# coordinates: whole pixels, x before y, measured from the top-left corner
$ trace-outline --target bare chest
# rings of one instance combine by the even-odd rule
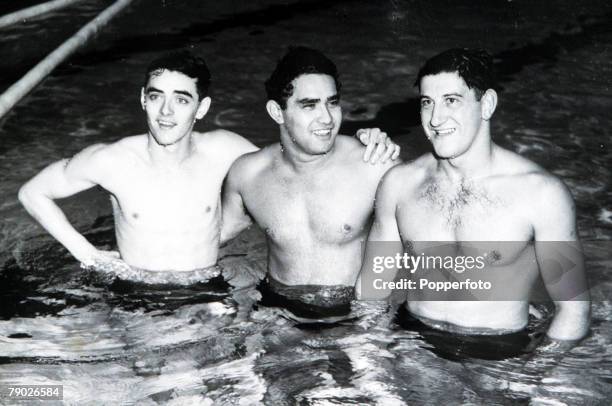
[[[162,226],[167,228],[172,226],[181,227],[215,216],[219,208],[219,199],[223,177],[217,176],[206,171],[164,172],[140,170],[128,175],[118,183],[112,194],[112,200],[116,216],[124,222],[135,226],[152,227]]]
[[[376,186],[354,179],[339,179],[332,177],[325,179],[283,179],[273,176],[261,177],[246,193],[245,203],[249,211],[271,240],[281,244],[292,242],[302,243],[307,240],[328,244],[339,244],[352,241],[365,235],[369,228],[373,207]]]
[[[505,193],[498,187],[485,187],[465,184],[453,189],[445,189],[434,183],[426,185],[414,196],[404,199],[397,212],[398,225],[403,238],[410,240],[425,241],[529,241],[533,234],[528,212],[520,197],[511,192]]]

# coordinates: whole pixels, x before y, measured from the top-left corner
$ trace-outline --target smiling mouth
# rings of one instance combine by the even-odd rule
[[[437,136],[442,136],[449,135],[455,132],[457,130],[454,128],[449,128],[447,129],[433,130],[433,133]]]
[[[314,130],[313,132],[316,136],[323,137],[330,137],[332,133],[332,129],[330,128],[331,129],[326,129]]]
[[[157,122],[160,128],[165,129],[170,129],[176,126],[176,123],[162,120],[157,120]]]

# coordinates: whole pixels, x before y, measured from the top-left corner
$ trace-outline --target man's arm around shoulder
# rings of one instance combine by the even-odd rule
[[[242,136],[234,132],[222,129],[218,129],[202,134],[198,134],[202,142],[205,142],[209,140],[214,143],[217,147],[214,151],[219,151],[220,154],[225,154],[232,163],[239,157],[248,153],[258,151],[259,148]]]
[[[559,340],[577,340],[582,338],[587,334],[590,320],[590,298],[584,266],[584,260],[580,243],[577,235],[575,206],[571,195],[566,186],[558,179],[550,175],[544,175],[537,181],[536,190],[537,202],[534,206],[533,219],[536,247],[536,254],[540,271],[548,292],[556,305],[556,312],[547,333],[549,337]]]
[[[252,175],[251,166],[253,155],[257,154],[262,152],[252,152],[244,155],[236,160],[231,167],[224,183],[222,195],[222,221],[220,243],[222,244],[230,240],[238,235],[242,231],[251,225],[252,221],[245,207],[242,196],[242,188],[243,183],[248,181],[248,178]]]

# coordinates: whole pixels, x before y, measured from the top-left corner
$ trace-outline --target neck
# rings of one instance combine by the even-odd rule
[[[438,167],[444,172],[446,176],[453,180],[458,179],[473,179],[490,175],[492,170],[493,164],[495,157],[495,144],[491,141],[490,136],[485,136],[477,137],[467,151],[459,156],[447,159],[442,159],[438,161]]]
[[[160,145],[149,132],[148,139],[147,150],[149,157],[154,164],[171,165],[179,165],[193,154],[194,145],[192,133],[184,137],[174,144],[168,145]]]
[[[321,168],[330,160],[334,153],[335,149],[335,145],[334,144],[328,152],[321,154],[310,154],[304,151],[293,142],[288,134],[284,134],[284,131],[281,130],[280,151],[282,160],[292,168],[295,172],[306,172]]]

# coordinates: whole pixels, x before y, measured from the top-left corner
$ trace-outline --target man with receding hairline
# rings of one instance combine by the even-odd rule
[[[483,50],[451,49],[429,59],[419,72],[416,83],[420,92],[420,112],[423,129],[434,150],[409,163],[395,167],[386,174],[377,191],[375,220],[369,236],[366,257],[371,258],[379,247],[378,242],[392,242],[397,250],[410,245],[417,254],[430,242],[446,242],[456,251],[468,250],[477,242],[496,242],[498,247],[486,253],[487,268],[479,273],[484,277],[497,278],[499,293],[509,293],[517,298],[494,301],[446,300],[426,300],[414,291],[408,291],[407,309],[411,316],[430,327],[481,335],[517,332],[525,328],[528,320],[528,303],[525,297],[540,275],[556,305],[556,312],[548,331],[550,338],[562,340],[578,340],[588,333],[590,302],[581,253],[573,258],[575,268],[563,276],[566,287],[575,287],[578,295],[574,298],[554,286],[560,277],[554,261],[549,261],[551,242],[564,242],[570,251],[581,252],[577,234],[574,202],[566,186],[558,179],[533,162],[492,142],[490,122],[497,105],[492,57]],[[367,296],[363,282],[372,265],[366,260],[356,289]],[[385,278],[394,279],[391,271]]]

